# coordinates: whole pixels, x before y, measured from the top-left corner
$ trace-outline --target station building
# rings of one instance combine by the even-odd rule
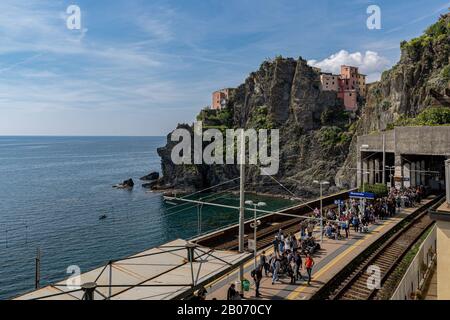
[[[450,300],[450,275],[449,271],[450,265],[450,126],[421,126],[419,127],[397,127],[392,130],[358,137],[357,146],[358,186],[367,183],[371,184],[384,182],[398,188],[422,185],[434,191],[446,192],[446,201],[429,210],[430,218],[436,221],[436,244],[437,266],[436,270],[437,280],[437,300]]]
[[[434,190],[445,190],[445,161],[450,159],[450,126],[412,126],[410,127],[396,127],[392,130],[360,136],[357,141],[357,183],[359,187],[364,183],[385,183],[398,188],[422,185]]]

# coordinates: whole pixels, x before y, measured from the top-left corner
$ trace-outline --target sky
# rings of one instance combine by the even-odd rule
[[[418,36],[443,13],[450,7],[450,1],[438,0],[390,0],[376,1],[354,0],[271,0],[171,0],[1,0],[0,5],[0,135],[166,135],[180,123],[192,123],[199,110],[211,103],[211,92],[222,87],[236,87],[265,60],[279,55],[307,59],[311,65],[319,66],[326,71],[338,72],[340,64],[356,65],[372,81],[378,80],[382,71],[387,69],[398,61],[400,41]],[[381,29],[368,29],[366,22],[371,13],[367,13],[368,5],[378,5],[381,11]],[[66,24],[72,13],[66,10],[71,4],[80,7],[80,28],[69,29]]]

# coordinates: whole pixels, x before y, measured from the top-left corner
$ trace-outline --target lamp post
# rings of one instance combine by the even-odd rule
[[[260,220],[257,220],[256,208],[266,206],[266,202],[261,202],[255,203],[251,200],[248,200],[244,202],[246,203],[244,204],[252,206],[254,207],[254,221],[255,222],[251,223],[251,226],[254,230],[254,269],[256,269],[257,265],[257,229],[261,222]]]
[[[369,175],[371,173],[368,171],[364,171],[363,173],[362,171],[363,183],[362,188],[362,192],[365,193],[365,189],[364,178],[365,175]],[[362,201],[362,212],[364,215],[365,209],[365,198],[363,198]]]
[[[331,184],[327,181],[322,181],[314,180],[313,183],[321,185],[320,186],[320,229],[321,237],[320,241],[323,242],[323,202],[322,204],[323,196],[323,185],[327,185]]]

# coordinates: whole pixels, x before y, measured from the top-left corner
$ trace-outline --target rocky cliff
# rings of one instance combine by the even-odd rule
[[[347,133],[351,121],[343,109],[342,103],[335,92],[321,92],[319,75],[302,58],[296,59],[279,57],[271,61],[265,61],[258,71],[251,73],[244,83],[237,88],[225,109],[221,111],[203,110],[198,117],[207,127],[248,128],[260,129],[265,128],[276,128],[280,130],[280,168],[278,174],[274,177],[297,194],[309,193],[313,179],[334,179],[337,168],[345,159],[351,135]],[[174,165],[170,158],[171,151],[175,143],[171,142],[169,134],[166,147],[157,150],[162,159],[162,169],[163,177],[160,182],[160,187],[165,188],[197,189],[208,187],[238,176],[239,172],[235,165]],[[261,192],[289,194],[277,183],[269,177],[261,176],[258,168],[250,165],[247,169],[247,188]],[[179,124],[179,128],[186,128],[192,132],[192,126]]]
[[[366,98],[366,102],[362,109],[362,114],[355,126],[355,134],[350,145],[349,154],[343,167],[336,176],[336,184],[342,187],[352,186],[356,185],[356,177],[353,171],[344,168],[356,168],[356,137],[363,134],[390,129],[403,119],[413,118],[426,109],[439,103],[430,94],[431,90],[442,92],[449,87],[450,81],[450,13],[440,17],[438,22],[427,28],[422,36],[408,41],[404,41],[400,44],[401,54],[400,61],[389,70],[383,73],[380,81],[370,85]]]
[[[279,57],[273,60],[263,62],[258,71],[251,73],[244,83],[238,87],[225,108],[221,111],[203,110],[198,117],[207,127],[222,128],[276,128],[280,130],[280,170],[274,178],[298,196],[310,196],[318,190],[311,184],[314,179],[324,179],[334,182],[334,188],[354,186],[356,182],[354,170],[344,168],[355,168],[355,147],[357,135],[387,129],[403,117],[414,117],[424,109],[436,103],[429,93],[431,88],[441,92],[448,86],[449,76],[449,54],[450,50],[449,37],[449,15],[445,15],[434,25],[427,29],[423,36],[401,44],[401,59],[392,69],[383,73],[381,81],[370,85],[359,115],[350,114],[345,112],[341,101],[334,92],[321,91],[319,74],[308,65],[305,60]],[[162,176],[157,188],[174,188],[189,191],[208,187],[239,176],[238,168],[234,165],[174,165],[169,157],[174,144],[168,135],[167,145],[157,150],[162,160]],[[247,166],[246,173],[247,189],[276,194],[290,195],[287,191],[271,178],[262,176],[256,166]],[[177,127],[193,130],[191,125],[182,124]]]

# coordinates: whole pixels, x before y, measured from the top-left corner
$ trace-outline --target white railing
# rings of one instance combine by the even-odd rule
[[[434,226],[429,234],[421,245],[418,251],[404,275],[397,288],[391,298],[391,300],[413,300],[417,291],[423,289],[424,284],[429,275],[435,260],[436,254],[436,226]]]

